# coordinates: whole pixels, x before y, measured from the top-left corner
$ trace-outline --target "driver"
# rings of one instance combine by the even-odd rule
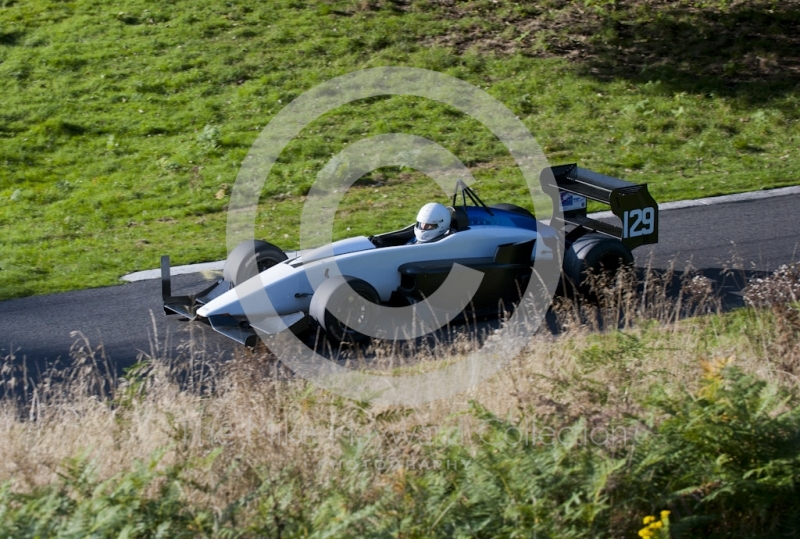
[[[414,232],[417,243],[421,243],[430,242],[440,238],[448,232],[451,222],[451,218],[449,210],[443,205],[439,203],[429,203],[421,208],[417,216]]]

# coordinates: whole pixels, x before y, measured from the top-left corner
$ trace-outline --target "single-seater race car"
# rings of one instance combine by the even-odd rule
[[[518,301],[532,274],[533,260],[552,260],[559,255],[559,234],[563,234],[563,277],[580,291],[589,271],[615,272],[621,265],[633,264],[632,248],[658,242],[658,206],[644,184],[635,184],[570,165],[555,166],[542,172],[542,182],[558,190],[554,201],[563,211],[562,223],[539,222],[527,209],[511,204],[485,205],[474,191],[459,180],[450,208],[451,226],[447,233],[433,242],[414,243],[414,224],[397,231],[344,239],[316,249],[295,254],[290,258],[278,247],[260,240],[245,241],[229,253],[221,278],[204,290],[192,295],[172,296],[169,255],[161,258],[163,307],[166,314],[177,314],[208,323],[214,330],[246,346],[255,346],[261,334],[274,334],[287,329],[299,334],[315,323],[334,341],[361,340],[370,332],[363,329],[382,317],[385,338],[408,338],[408,329],[392,333],[391,310],[376,310],[371,307],[414,307],[433,297],[453,270],[462,266],[483,274],[476,292],[469,297],[457,299],[458,310],[477,316],[495,316]],[[586,208],[588,199],[608,204],[620,223],[612,224],[588,217]],[[338,271],[328,275],[332,262]]]

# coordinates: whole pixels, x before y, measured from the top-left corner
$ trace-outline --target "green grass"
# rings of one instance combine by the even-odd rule
[[[117,283],[121,274],[157,266],[159,254],[170,253],[176,265],[225,257],[225,208],[240,164],[260,130],[292,99],[329,78],[367,67],[398,65],[422,67],[453,75],[485,89],[519,116],[537,139],[551,163],[569,162],[649,185],[657,200],[665,201],[797,184],[800,105],[792,37],[800,19],[795,2],[734,8],[665,1],[663,10],[635,2],[620,2],[615,7],[591,1],[580,14],[572,3],[550,0],[528,4],[475,1],[447,7],[436,2],[277,1],[267,3],[126,1],[117,3],[82,0],[70,2],[5,1],[0,12],[0,299]],[[485,128],[456,111],[418,99],[397,97],[356,102],[317,119],[286,149],[264,185],[256,234],[285,248],[297,247],[302,199],[325,163],[349,143],[379,133],[402,132],[428,137],[450,150],[472,169],[484,200],[525,203],[525,187],[508,153]],[[412,171],[389,169],[370,173],[346,195],[335,228],[336,237],[389,230],[411,222],[423,201],[444,196],[433,182]],[[675,42],[689,24],[697,24],[696,37]],[[709,35],[722,36],[715,50],[700,47]],[[763,39],[743,41],[735,36],[751,30]]]

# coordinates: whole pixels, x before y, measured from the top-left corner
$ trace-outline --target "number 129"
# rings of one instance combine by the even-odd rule
[[[650,234],[654,231],[655,223],[655,210],[651,207],[640,209],[636,209],[625,211],[623,215],[623,238],[630,238]]]

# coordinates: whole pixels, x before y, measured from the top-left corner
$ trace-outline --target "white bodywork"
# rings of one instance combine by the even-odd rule
[[[277,264],[199,308],[197,314],[204,317],[223,315],[238,317],[270,317],[308,312],[314,290],[325,278],[338,273],[359,278],[371,284],[379,294],[382,301],[387,301],[400,284],[401,276],[397,269],[403,264],[436,260],[460,260],[494,256],[498,245],[521,242],[552,234],[552,229],[540,224],[539,232],[522,228],[499,226],[476,226],[449,235],[435,242],[376,248],[366,237],[360,236],[339,241]],[[552,252],[547,249],[542,241],[536,241],[533,258],[552,258]],[[262,289],[267,292],[271,306],[257,300]],[[240,299],[249,307],[246,315]]]

